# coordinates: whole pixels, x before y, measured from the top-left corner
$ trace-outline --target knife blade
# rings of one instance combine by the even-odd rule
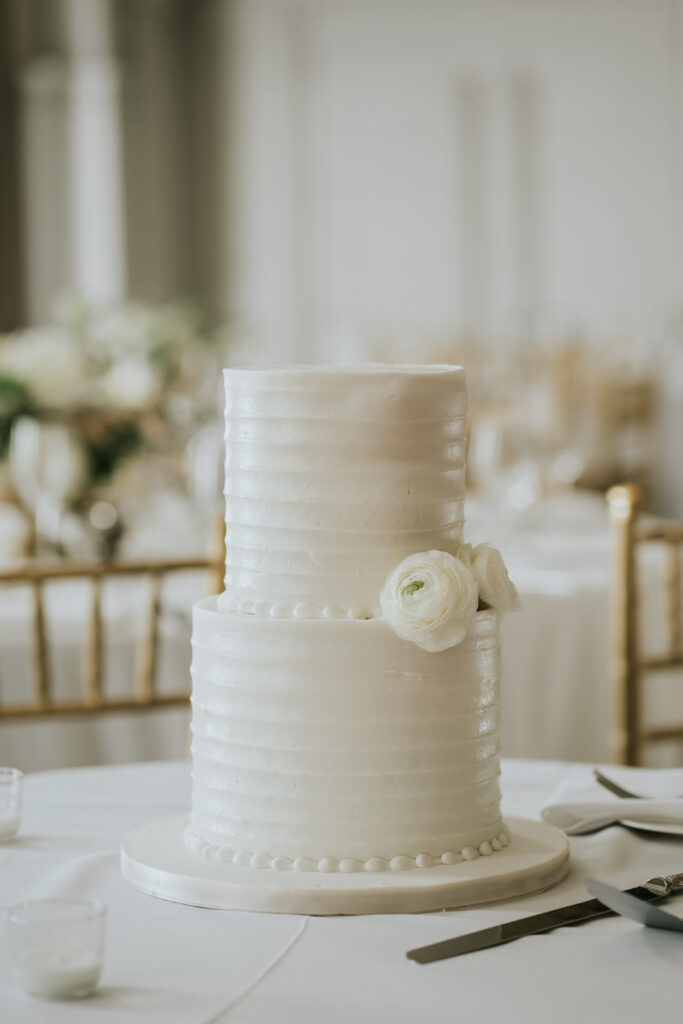
[[[424,964],[503,944],[526,936],[550,931],[559,927],[576,924],[599,917],[614,916],[614,912],[597,899],[590,899],[548,911],[413,949],[407,952],[407,958],[417,963]],[[657,892],[640,885],[624,891],[643,900],[650,901],[660,899],[668,893],[661,891]]]
[[[590,893],[617,913],[648,927],[672,931],[683,932],[683,919],[666,912],[659,907],[650,905],[630,893],[621,891],[594,879],[586,879],[586,885]]]

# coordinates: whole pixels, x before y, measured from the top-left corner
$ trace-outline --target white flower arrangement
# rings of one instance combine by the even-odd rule
[[[396,635],[430,652],[440,652],[458,644],[465,638],[477,611],[489,608],[502,612],[514,610],[520,607],[517,591],[510,579],[500,553],[488,544],[463,545],[456,556],[444,551],[432,550],[407,556],[389,575],[380,595],[380,605],[385,619]]]
[[[86,398],[88,387],[86,360],[73,336],[63,327],[28,328],[22,332],[20,344],[0,346],[0,373],[15,380],[25,387],[39,405],[58,410],[65,409]]]
[[[126,302],[103,308],[90,307],[76,297],[63,295],[55,304],[54,322],[48,326],[21,330],[0,338],[0,462],[9,456],[10,439],[16,423],[24,418],[64,424],[81,449],[86,467],[85,484],[98,484],[109,479],[125,459],[143,450],[181,450],[189,430],[215,414],[214,395],[207,390],[221,362],[222,337],[203,331],[198,311],[182,303],[153,306],[137,302]]]

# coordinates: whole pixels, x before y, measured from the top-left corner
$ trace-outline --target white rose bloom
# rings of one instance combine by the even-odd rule
[[[159,397],[159,386],[155,373],[145,358],[130,356],[122,359],[113,366],[104,379],[103,386],[107,398],[115,405],[122,409],[139,410],[151,406]]]
[[[73,338],[68,332],[60,328],[33,328],[17,334],[4,347],[0,361],[0,366],[4,372],[15,377],[24,383],[39,403],[49,408],[57,409],[66,408],[75,404],[83,398],[86,375],[86,367],[84,358]]]
[[[478,590],[472,571],[463,561],[446,552],[434,550],[407,556],[388,577],[380,597],[380,604],[386,621],[400,638],[411,641],[427,651],[438,652],[460,643],[467,633],[478,604]]]
[[[488,544],[484,543],[478,545],[472,550],[471,559],[471,565],[478,585],[480,598],[493,608],[501,612],[517,610],[521,607],[518,593],[515,586],[510,579],[502,557],[499,551]]]

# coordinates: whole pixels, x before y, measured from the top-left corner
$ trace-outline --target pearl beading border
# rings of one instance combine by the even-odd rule
[[[253,854],[243,850],[237,851],[208,842],[195,833],[192,826],[188,825],[185,832],[185,843],[191,851],[211,860],[248,868],[330,873],[339,871],[345,873],[365,871],[375,873],[389,870],[393,871],[451,865],[464,861],[472,861],[481,856],[488,856],[508,846],[511,838],[509,830],[506,825],[496,837],[481,843],[478,847],[466,846],[460,851],[446,851],[439,857],[424,853],[418,854],[415,858],[401,855],[391,858],[372,857],[364,861],[354,858],[324,858],[317,860],[306,858],[291,858],[260,853]]]
[[[341,619],[364,620],[383,617],[381,608],[370,609],[366,608],[345,608],[335,605],[320,607],[303,602],[292,605],[238,597],[224,590],[217,598],[218,608],[228,611],[254,615],[260,617],[286,619],[290,618],[307,619]]]

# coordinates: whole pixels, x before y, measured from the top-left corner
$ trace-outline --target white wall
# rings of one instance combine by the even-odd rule
[[[234,132],[231,311],[263,338],[263,355],[276,348],[280,358],[326,357],[330,338],[349,328],[370,339],[409,332],[431,336],[468,330],[511,338],[534,328],[546,333],[579,326],[596,335],[619,329],[643,341],[655,338],[662,322],[680,308],[683,282],[681,127],[681,3],[677,0],[275,0],[238,0],[234,25],[239,55],[236,128]]]
[[[683,65],[683,0],[207,0],[194,8],[177,1],[60,0],[66,44],[50,57],[33,57],[22,78],[29,319],[44,319],[55,291],[67,285],[106,298],[129,292],[158,300],[190,289],[218,316],[238,320],[262,339],[261,355],[295,359],[327,356],[344,330],[375,340],[400,334],[432,337],[464,331],[509,338],[537,330],[546,334],[578,325],[594,335],[619,329],[644,340],[680,309],[683,284]]]

